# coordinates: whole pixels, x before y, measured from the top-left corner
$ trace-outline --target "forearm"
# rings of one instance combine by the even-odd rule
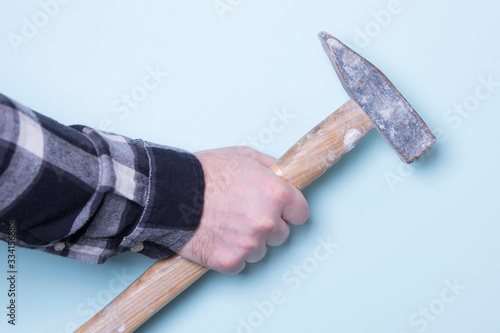
[[[200,163],[191,153],[117,135],[103,133],[84,126],[67,127],[28,109],[0,95],[0,233],[1,239],[6,239],[8,232],[8,221],[15,220],[17,227],[17,241],[19,245],[33,248],[87,262],[100,263],[113,256],[132,248],[152,258],[162,258],[181,248],[194,232],[200,221],[203,204],[204,180]]]

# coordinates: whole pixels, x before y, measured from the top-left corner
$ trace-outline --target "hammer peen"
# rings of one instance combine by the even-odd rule
[[[383,73],[365,59],[329,34],[321,31],[319,38],[337,73],[344,87],[351,99],[310,131],[283,155],[271,168],[274,173],[299,189],[303,189],[339,160],[346,153],[351,150],[364,135],[375,127],[394,149],[405,163],[411,163],[424,154],[435,142],[435,137],[421,118]],[[114,300],[75,332],[132,332],[206,272],[207,268],[192,262],[177,255],[173,255],[154,264]]]

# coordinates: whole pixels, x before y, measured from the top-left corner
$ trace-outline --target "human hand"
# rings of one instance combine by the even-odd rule
[[[205,177],[205,189],[203,210],[200,225],[190,240],[177,253],[190,260],[225,274],[234,274],[240,272],[245,266],[246,262],[253,263],[263,258],[267,250],[266,245],[276,246],[282,244],[289,237],[289,224],[303,224],[310,213],[306,200],[300,191],[277,176],[269,169],[276,159],[247,147],[229,147],[194,153],[202,165]]]

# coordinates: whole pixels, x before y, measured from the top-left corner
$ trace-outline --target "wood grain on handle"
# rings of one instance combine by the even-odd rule
[[[144,273],[111,302],[76,331],[78,333],[87,333],[128,332],[132,332],[188,287],[209,269],[176,255],[172,255],[171,257],[157,261]]]
[[[76,333],[105,332],[132,332],[205,273],[209,269],[181,257],[176,254],[166,259],[160,260],[154,264],[114,300],[77,330]],[[351,150],[360,139],[374,127],[370,119],[354,101],[350,100],[303,137],[278,160],[270,169],[280,177],[298,188],[302,189],[318,177],[341,158],[343,154]]]
[[[301,190],[313,181],[339,160],[346,153],[351,150],[364,135],[374,128],[374,124],[362,109],[354,101],[350,100],[343,105],[304,136],[281,157],[270,169],[283,179],[287,181]]]

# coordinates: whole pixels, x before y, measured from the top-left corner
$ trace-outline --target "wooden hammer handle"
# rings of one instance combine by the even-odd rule
[[[181,257],[176,254],[166,259],[160,260],[154,264],[115,299],[76,331],[77,333],[98,332],[132,332],[205,273],[209,269]],[[354,101],[350,100],[303,137],[276,162],[270,169],[280,177],[298,188],[302,189],[318,177],[341,158],[343,154],[352,149],[359,140],[374,127],[370,119]]]
[[[178,295],[206,272],[208,268],[192,262],[177,255],[173,255],[168,258],[157,261],[109,304],[89,320],[76,331],[77,333],[114,332],[132,332]]]
[[[353,100],[349,100],[336,111],[324,120],[305,135],[280,158],[270,169],[280,177],[301,190],[313,181],[339,160],[346,153],[351,150],[364,135],[374,128],[374,124],[362,109]]]

